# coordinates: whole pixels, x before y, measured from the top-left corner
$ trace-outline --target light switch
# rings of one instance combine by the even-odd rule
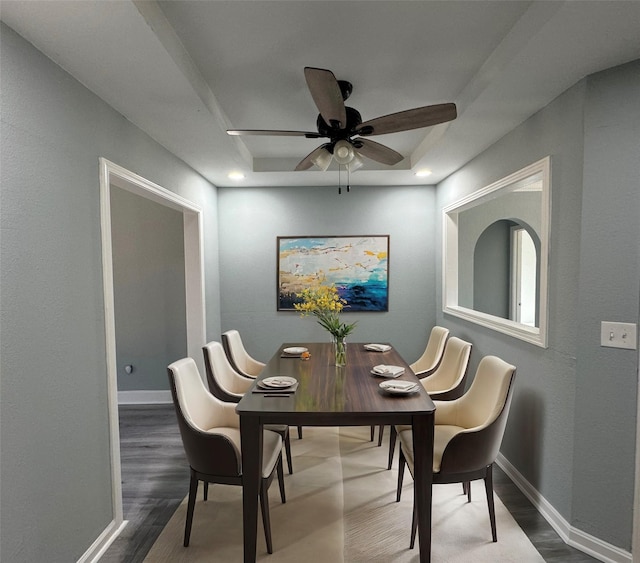
[[[607,322],[601,321],[601,346],[636,350],[637,346],[637,325],[633,323]]]

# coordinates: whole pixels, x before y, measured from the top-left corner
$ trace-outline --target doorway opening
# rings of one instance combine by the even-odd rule
[[[112,240],[111,223],[111,187],[114,186],[183,213],[184,235],[186,321],[187,355],[194,358],[203,374],[201,347],[206,343],[203,266],[202,211],[198,205],[105,159],[100,157],[100,199],[103,279],[109,424],[112,488],[113,524],[112,529],[121,530],[124,523],[121,478],[117,375],[116,342],[114,303]]]
[[[511,231],[511,247],[512,251],[511,268],[511,319],[519,323],[534,327],[536,326],[537,280],[537,255],[534,241],[528,231],[521,227],[514,227]]]

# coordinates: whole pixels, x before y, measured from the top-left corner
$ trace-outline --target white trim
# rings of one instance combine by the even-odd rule
[[[523,476],[502,454],[498,454],[496,462],[499,466],[530,501],[539,512],[555,530],[565,543],[606,563],[632,563],[633,559],[631,553],[588,534],[572,526]]]
[[[110,173],[107,161],[100,159],[100,197],[103,283],[105,319],[106,354],[109,426],[112,492],[113,519],[112,534],[117,535],[124,520],[123,515],[118,411],[117,404],[117,371],[115,341],[115,327],[112,255],[110,192]]]
[[[129,522],[125,520],[118,525],[114,519],[79,559],[78,559],[77,563],[97,563],[104,554],[108,548],[122,531]]]
[[[632,553],[636,554],[640,553],[640,393],[638,393],[637,400],[636,431],[635,482],[633,513],[632,550]],[[637,380],[638,389],[640,389],[640,349],[638,352],[638,367]],[[640,561],[640,555],[635,560]]]
[[[443,312],[466,320],[542,347],[547,348],[548,286],[548,276],[551,205],[551,160],[548,156],[492,184],[474,192],[442,208],[443,235],[442,240],[442,286]],[[486,314],[463,307],[458,304],[458,220],[459,213],[480,203],[482,198],[496,197],[497,191],[504,188],[516,188],[512,191],[527,191],[530,180],[534,176],[540,178],[542,185],[541,197],[542,201],[540,228],[540,250],[539,327],[531,327],[495,316]]]
[[[113,277],[110,187],[113,185],[150,200],[183,213],[184,221],[186,311],[187,353],[194,358],[202,374],[205,374],[201,349],[204,345],[206,336],[204,287],[202,210],[198,205],[160,186],[101,157],[99,161],[100,181],[100,210],[105,324],[107,380],[111,469],[113,520],[96,541],[112,543],[124,526],[122,499],[121,470],[119,431],[116,353]]]
[[[172,402],[171,393],[169,390],[130,390],[128,391],[118,391],[118,404],[121,405],[149,404],[167,404]]]

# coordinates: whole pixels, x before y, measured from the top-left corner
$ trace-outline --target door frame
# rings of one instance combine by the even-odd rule
[[[638,388],[637,398],[636,425],[635,479],[632,530],[632,561],[640,561],[640,348],[637,352],[638,358],[638,364],[636,381]]]
[[[124,522],[122,497],[117,378],[112,246],[111,229],[111,206],[110,189],[112,185],[183,213],[184,234],[186,318],[187,355],[194,359],[204,374],[201,351],[206,341],[202,210],[198,205],[102,157],[99,159],[100,181],[100,209],[106,351],[108,406],[111,464],[113,514],[115,529],[120,530]]]

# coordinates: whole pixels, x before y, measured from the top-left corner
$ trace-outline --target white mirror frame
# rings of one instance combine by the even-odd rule
[[[544,348],[547,348],[548,292],[549,239],[551,208],[551,172],[551,157],[546,157],[443,208],[443,312],[500,332]],[[460,213],[497,196],[496,191],[503,189],[508,192],[515,184],[523,181],[532,176],[539,176],[542,182],[542,199],[540,243],[540,260],[539,327],[534,327],[474,310],[458,305],[458,222]]]

